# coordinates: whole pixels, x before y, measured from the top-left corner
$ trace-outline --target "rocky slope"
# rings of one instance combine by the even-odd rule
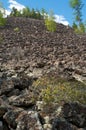
[[[52,33],[47,31],[43,21],[26,18],[17,18],[13,17],[7,19],[7,25],[0,29],[0,130],[86,130],[86,106],[75,102],[66,103],[65,101],[58,105],[58,104],[51,106],[47,105],[43,105],[43,101],[39,101],[35,98],[37,98],[37,93],[31,88],[33,81],[37,79],[43,75],[47,73],[53,73],[60,76],[60,77],[64,77],[68,79],[76,79],[86,84],[86,35],[76,35],[70,27],[67,27],[61,24],[57,24],[57,31]],[[83,91],[86,92],[86,89]]]
[[[2,29],[0,29],[1,36],[3,40],[2,39],[2,44],[0,44],[0,66],[4,67],[9,70],[10,70],[10,68],[14,70],[17,67],[29,75],[34,75],[35,72],[37,68],[41,69],[39,73],[41,73],[41,70],[45,71],[45,73],[48,69],[50,71],[53,69],[57,69],[57,67],[59,71],[61,71],[62,75],[66,73],[67,74],[78,77],[83,77],[83,79],[86,79],[86,36],[81,36],[74,34],[73,30],[69,27],[59,24],[57,24],[57,31],[53,33],[46,31],[46,29],[43,21],[26,18],[8,18],[8,22],[6,27]]]

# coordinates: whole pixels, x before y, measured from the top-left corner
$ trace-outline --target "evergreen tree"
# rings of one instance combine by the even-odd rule
[[[55,32],[56,30],[56,24],[54,15],[53,11],[50,11],[50,12],[49,16],[46,16],[45,20],[45,24],[47,28],[47,30],[51,32]]]
[[[73,10],[74,10],[75,22],[79,23],[78,24],[78,26],[81,22],[82,24],[82,12],[81,12],[83,5],[82,0],[70,0],[70,5]]]
[[[42,16],[39,10],[37,8],[35,12],[36,12],[36,19],[42,19]]]
[[[4,18],[5,13],[5,9],[3,7],[2,3],[0,3],[0,26],[4,26],[6,23],[6,18]]]
[[[36,12],[34,8],[32,8],[31,13],[31,18],[36,18]]]
[[[85,33],[86,32],[86,28],[84,23],[82,21],[82,11],[81,13],[83,5],[82,0],[70,0],[70,7],[73,9],[74,13],[74,17],[75,15],[73,26],[72,26],[75,31],[75,32],[80,33]]]
[[[22,12],[22,16],[27,17],[31,17],[31,12],[29,8],[30,7],[26,7],[24,8],[23,8]]]
[[[47,15],[47,13],[43,7],[41,10],[42,19],[43,18],[44,20]]]
[[[10,15],[10,16],[14,16],[17,17],[21,16],[21,11],[19,11],[14,7],[13,7],[11,12]]]

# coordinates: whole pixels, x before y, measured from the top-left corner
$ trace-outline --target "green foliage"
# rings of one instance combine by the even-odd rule
[[[86,25],[84,23],[80,23],[80,25],[78,25],[75,23],[74,22],[72,26],[74,30],[77,34],[81,34],[86,33]]]
[[[86,31],[86,25],[84,23],[80,23],[79,28],[79,30],[82,32],[80,33],[85,33]]]
[[[15,28],[14,29],[15,32],[19,32],[20,29],[17,27]]]
[[[0,26],[4,26],[6,23],[6,18],[4,18],[2,12],[0,12]]]
[[[1,3],[0,4],[0,26],[4,26],[6,23],[6,19],[5,17],[4,19],[5,11]]]
[[[25,8],[23,8],[22,12],[22,16],[25,17],[30,17],[31,16],[30,11],[31,10],[27,7]]]
[[[45,19],[47,15],[47,13],[43,7],[41,10],[41,12],[42,18]]]
[[[86,26],[82,21],[82,12],[81,12],[83,5],[82,0],[70,0],[70,5],[71,7],[74,11],[75,21],[72,26],[75,32],[79,34],[85,33],[86,31]]]
[[[82,12],[81,12],[83,5],[82,0],[70,0],[70,6],[74,11],[75,20],[79,25],[82,21]]]
[[[82,1],[80,0],[70,0],[70,6],[75,9],[79,7],[81,10],[82,5]]]
[[[53,32],[57,31],[56,30],[56,22],[54,21],[55,19],[53,12],[51,11],[49,16],[46,16],[45,21],[45,25],[48,31]]]
[[[53,76],[47,77],[49,76],[45,76],[41,78],[34,82],[33,85],[36,93],[37,92],[39,93],[38,98],[39,96],[39,100],[41,100],[45,102],[47,103],[45,104],[59,103],[63,100],[68,101],[66,102],[73,101],[77,101],[81,103],[86,104],[86,85],[83,84],[83,83],[76,81],[68,81],[61,78],[51,77]]]
[[[10,16],[14,16],[17,17],[21,16],[21,11],[19,11],[14,7],[13,7],[11,12],[10,15]]]
[[[38,19],[42,19],[42,16],[39,10],[35,10],[35,9],[30,10],[29,7],[26,7],[19,11],[14,7],[13,7],[11,12],[10,15],[10,16],[21,17],[33,18]]]

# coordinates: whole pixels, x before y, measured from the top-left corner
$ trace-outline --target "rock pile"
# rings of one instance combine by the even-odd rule
[[[0,65],[2,69],[13,71],[9,73],[16,73],[16,71],[18,71],[22,72],[22,71],[28,75],[33,76],[40,76],[43,72],[45,73],[54,70],[58,70],[60,73],[60,75],[66,74],[68,78],[71,75],[76,78],[80,80],[85,80],[86,78],[86,35],[82,36],[76,35],[70,27],[65,26],[61,24],[57,24],[57,31],[53,33],[47,31],[43,21],[26,18],[8,18],[7,26],[5,28],[1,29],[0,28],[0,32],[2,39],[2,44],[0,44]]]
[[[34,80],[35,80],[41,76],[46,73],[54,72],[58,75],[64,77],[71,78],[75,78],[85,83],[86,79],[86,39],[85,35],[76,35],[70,27],[67,27],[61,24],[57,24],[57,31],[53,33],[47,31],[43,21],[41,20],[37,20],[26,18],[18,18],[12,17],[7,19],[7,23],[6,27],[0,28],[0,85],[0,130],[86,130],[86,106],[78,103],[79,102],[73,102],[67,103],[63,101],[60,105],[55,105],[55,107],[49,106],[43,106],[43,101],[37,101],[37,93],[33,91],[31,87]]]

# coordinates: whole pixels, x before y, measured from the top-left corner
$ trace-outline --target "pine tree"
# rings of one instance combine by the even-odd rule
[[[75,22],[79,23],[78,24],[78,26],[81,22],[82,24],[82,12],[81,12],[83,5],[82,0],[70,0],[70,5],[73,10],[74,10]]]
[[[0,26],[4,26],[6,23],[6,18],[4,18],[5,13],[5,9],[3,7],[2,3],[0,3]]]
[[[56,24],[54,15],[53,11],[50,11],[50,12],[49,16],[46,16],[45,20],[45,24],[47,28],[47,30],[51,32],[55,32],[56,30]]]
[[[82,0],[70,0],[70,7],[73,9],[74,13],[73,13],[75,17],[74,20],[73,26],[72,26],[75,31],[75,32],[80,33],[85,33],[86,32],[86,28],[84,23],[82,21],[82,10],[84,3],[83,5]]]
[[[30,7],[25,7],[22,11],[22,16],[26,17],[30,17],[31,16],[31,12],[29,8]]]
[[[10,15],[11,16],[20,17],[21,15],[21,11],[19,11],[14,7],[13,7],[11,12]]]

